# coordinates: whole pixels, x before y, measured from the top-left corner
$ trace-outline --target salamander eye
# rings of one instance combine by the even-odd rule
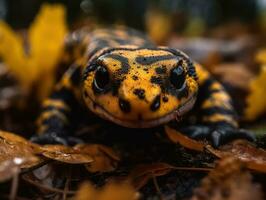
[[[93,86],[96,91],[100,92],[104,92],[110,80],[108,70],[106,68],[102,66],[98,66],[95,73],[95,77],[93,82]]]
[[[178,66],[172,69],[170,73],[170,81],[173,86],[177,89],[181,89],[184,84],[186,76],[185,77],[185,72],[182,66],[180,65],[178,65]]]

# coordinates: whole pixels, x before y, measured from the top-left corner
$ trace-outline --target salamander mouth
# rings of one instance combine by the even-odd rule
[[[94,103],[93,108],[92,110],[96,111],[97,114],[101,117],[108,120],[113,122],[121,126],[131,128],[148,128],[157,126],[168,122],[175,119],[180,119],[184,114],[190,110],[191,110],[195,103],[196,99],[196,95],[191,95],[186,102],[171,112],[159,118],[155,118],[150,120],[143,120],[145,119],[137,120],[127,120],[118,118],[114,116],[98,104]]]

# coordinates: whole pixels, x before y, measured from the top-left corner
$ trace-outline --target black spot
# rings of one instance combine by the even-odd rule
[[[143,70],[147,72],[148,70],[148,68],[143,68]]]
[[[118,78],[113,80],[112,85],[112,93],[114,96],[118,94],[118,91],[122,82],[123,82],[126,77],[121,77],[123,78]]]
[[[121,74],[127,74],[130,68],[129,61],[128,63],[128,58],[122,56],[117,54],[110,54],[105,57],[108,57],[114,59],[120,62],[121,64],[121,69],[120,69],[117,71]]]
[[[131,109],[130,103],[127,101],[120,98],[119,99],[119,106],[122,111],[126,113],[129,113]]]
[[[145,99],[145,90],[141,89],[136,89],[132,92],[137,96],[138,96],[138,98],[142,100]]]
[[[143,57],[145,56],[139,56],[136,58],[136,62],[143,65],[150,65],[159,61],[166,60],[168,60],[176,58],[176,56],[174,55],[161,55],[159,56],[149,56]]]
[[[159,95],[157,96],[156,96],[152,103],[150,107],[151,110],[154,111],[158,110],[160,106],[160,95]]]
[[[164,66],[160,67],[155,68],[156,73],[159,74],[165,74],[166,72],[166,67]]]
[[[132,77],[133,80],[138,80],[138,76],[134,75]]]
[[[161,77],[156,76],[152,76],[150,82],[151,80],[151,83],[159,85],[161,88],[163,85],[163,81]]]
[[[163,102],[168,102],[168,97],[165,96],[162,98]]]

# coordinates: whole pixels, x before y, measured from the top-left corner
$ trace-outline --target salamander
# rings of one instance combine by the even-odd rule
[[[206,69],[195,62],[184,53],[178,50],[164,46],[157,46],[146,36],[142,33],[129,28],[119,27],[121,28],[107,28],[90,31],[83,29],[74,32],[67,37],[65,54],[69,63],[69,67],[56,85],[54,90],[50,97],[45,100],[42,105],[42,111],[38,119],[38,135],[32,138],[33,142],[44,143],[59,143],[67,145],[80,142],[78,138],[72,135],[70,129],[80,112],[87,112],[90,118],[100,118],[120,126],[132,129],[137,128],[146,129],[168,125],[195,139],[207,139],[216,147],[233,139],[242,138],[253,140],[253,135],[245,130],[239,129],[236,114],[232,105],[231,98],[220,83],[214,79]]]

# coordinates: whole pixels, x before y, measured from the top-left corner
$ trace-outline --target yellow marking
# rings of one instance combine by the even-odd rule
[[[48,128],[48,126],[46,125],[40,125],[37,131],[37,134],[40,135],[45,133],[45,132]]]
[[[223,92],[216,92],[214,93],[213,93],[211,97],[217,101],[229,102],[231,99],[229,95],[227,93]]]
[[[207,116],[203,117],[202,121],[205,122],[211,122],[215,123],[216,122],[225,121],[232,125],[236,127],[238,127],[238,123],[235,121],[234,117],[228,115],[218,114],[214,114],[210,116]]]
[[[198,81],[201,86],[205,81],[209,79],[210,75],[208,71],[203,68],[200,64],[196,63],[194,63],[195,67],[196,67],[196,71],[198,76]]]
[[[68,111],[70,111],[70,109],[68,105],[66,105],[64,101],[60,100],[59,100],[48,99],[44,101],[43,106],[46,107],[50,106],[54,107]]]
[[[216,82],[214,83],[210,86],[210,90],[223,90],[224,89],[222,85],[220,83]]]
[[[43,121],[50,118],[54,116],[56,116],[61,119],[64,123],[68,124],[68,121],[65,115],[59,111],[57,110],[53,110],[49,111],[43,112],[37,121],[37,124],[40,125],[41,125]]]
[[[223,108],[231,110],[232,108],[232,107],[230,103],[226,101],[221,101],[216,99],[210,98],[206,100],[202,103],[202,104],[201,108],[204,109],[214,107],[223,107]]]

